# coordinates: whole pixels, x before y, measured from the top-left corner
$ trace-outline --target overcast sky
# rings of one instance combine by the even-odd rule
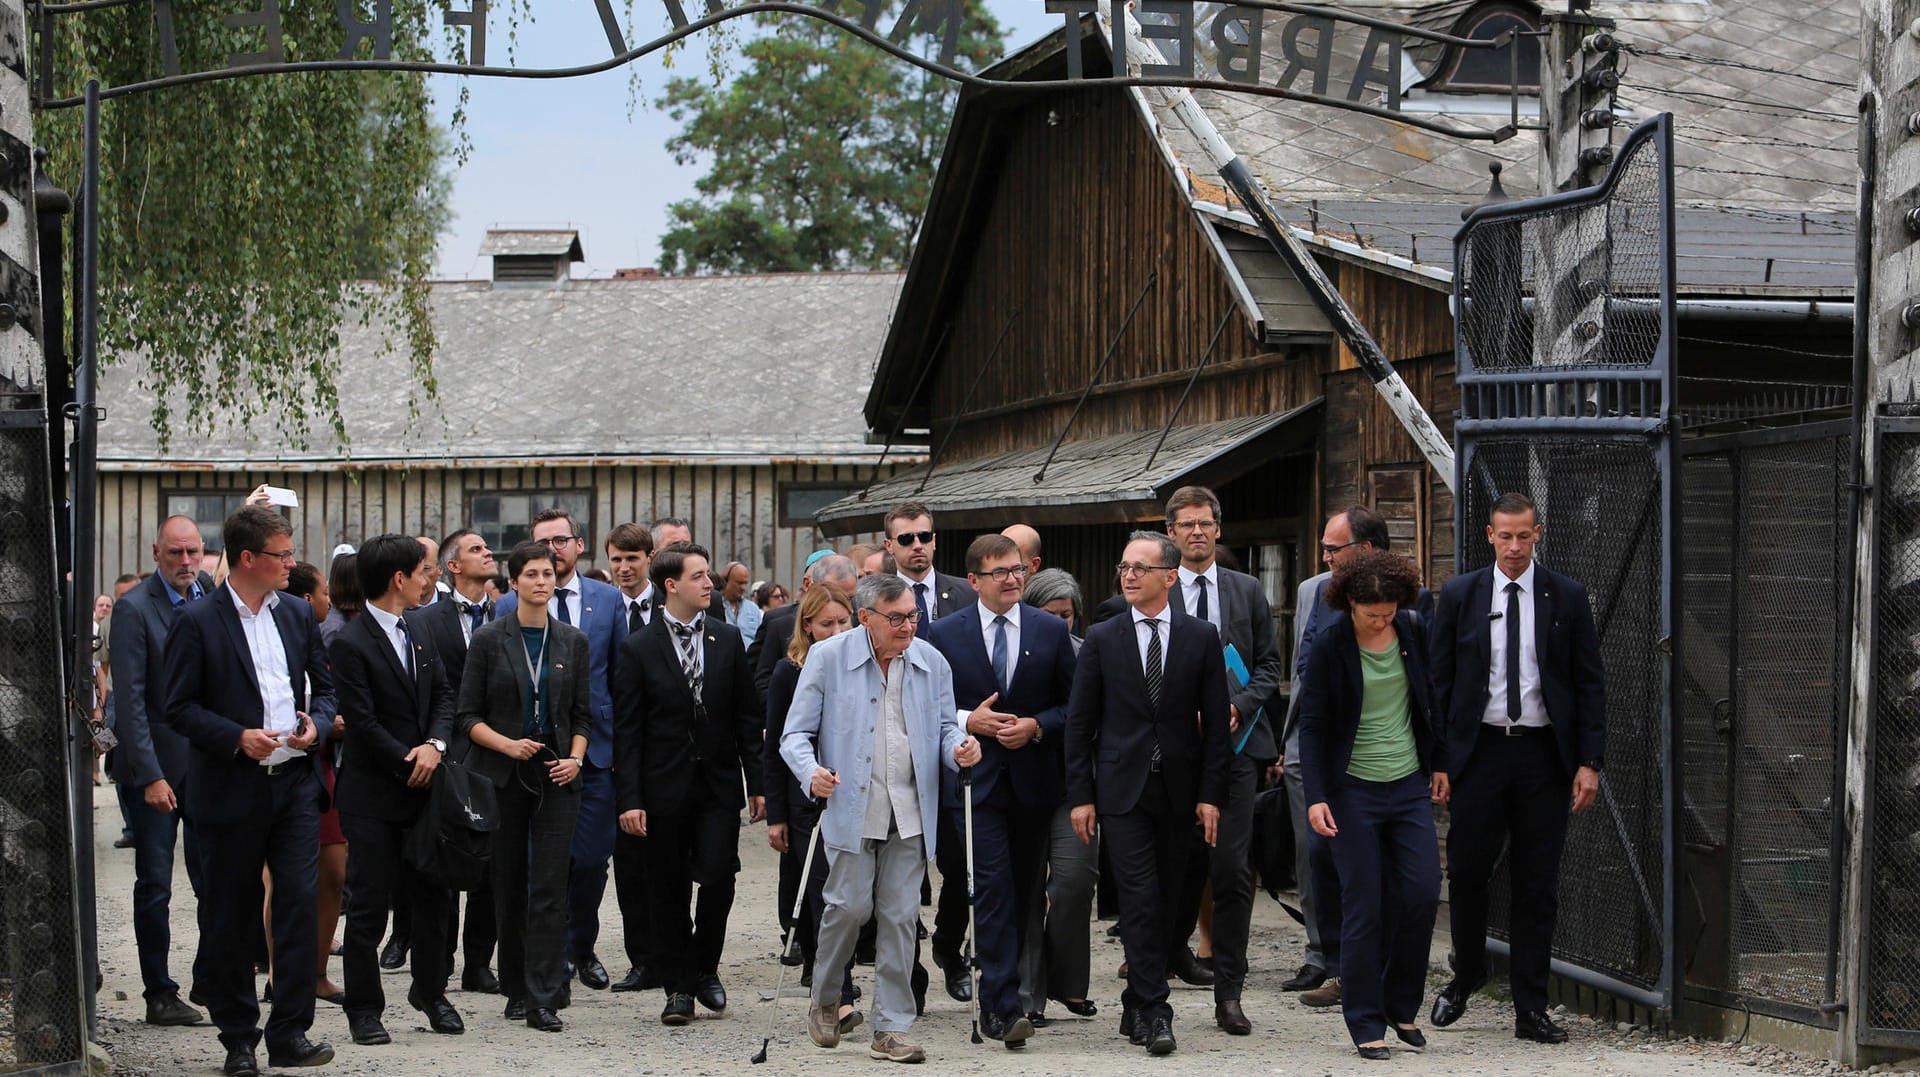
[[[607,276],[617,268],[655,265],[669,203],[692,196],[701,165],[677,166],[664,147],[677,126],[650,106],[670,76],[657,53],[631,66],[591,76],[551,80],[470,78],[466,130],[473,152],[454,177],[451,227],[441,238],[435,264],[440,278],[484,278],[490,267],[477,253],[485,230],[496,227],[571,227],[580,230],[587,265],[574,268],[577,276]],[[605,59],[608,44],[591,0],[541,0],[537,23],[519,28],[513,64],[522,67],[571,66]],[[1042,0],[986,0],[1007,33],[1008,49],[1020,48],[1059,24],[1062,16],[1045,14]],[[461,80],[448,76],[431,77],[442,121],[450,116]],[[506,63],[507,29],[497,11],[489,25],[489,62]],[[707,56],[703,41],[697,37],[677,61],[679,71],[702,70]],[[652,0],[637,0],[636,13],[647,19]],[[638,95],[630,91],[631,72],[641,75]]]

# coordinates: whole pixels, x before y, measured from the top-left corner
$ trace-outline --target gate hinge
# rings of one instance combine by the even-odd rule
[[[1671,657],[1674,652],[1672,635],[1668,635],[1660,638],[1657,642],[1658,649],[1662,654]]]

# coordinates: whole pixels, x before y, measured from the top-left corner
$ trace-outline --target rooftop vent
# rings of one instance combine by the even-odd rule
[[[493,283],[498,284],[551,285],[569,280],[571,263],[585,260],[577,230],[515,230],[497,229],[487,231],[479,253],[493,258]]]

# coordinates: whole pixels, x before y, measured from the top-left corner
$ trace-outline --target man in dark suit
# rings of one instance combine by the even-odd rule
[[[484,537],[468,528],[456,529],[440,541],[442,599],[409,612],[408,621],[419,640],[433,650],[456,701],[473,632],[493,619],[493,603],[485,594],[485,581],[498,572],[495,557]],[[465,937],[460,936],[458,892],[446,894],[444,943],[450,971],[456,941],[463,941],[465,961],[461,979],[462,991],[497,994],[500,984],[489,968],[496,940],[495,912],[490,884],[485,883],[468,893]],[[401,908],[414,900],[407,888],[401,887],[393,892],[397,935]]]
[[[135,791],[141,800],[129,814],[135,852],[134,925],[148,1023],[158,1025],[194,1025],[205,1019],[202,1013],[179,998],[178,986],[168,971],[170,905],[175,849],[182,822],[179,799],[191,749],[187,741],[164,721],[167,674],[164,645],[186,604],[202,598],[212,582],[201,583],[198,567],[204,544],[194,519],[176,515],[163,521],[152,548],[156,571],[117,601],[111,621],[109,662],[114,688],[114,728],[120,744],[112,756],[111,775],[122,789]],[[202,891],[198,838],[190,821],[186,827],[185,854],[188,877],[196,898]]]
[[[1002,534],[980,535],[967,549],[968,578],[980,599],[935,623],[926,636],[951,666],[956,707],[967,712],[965,729],[982,743],[982,759],[972,770],[976,950],[980,961],[980,1031],[1013,1047],[1021,1047],[1034,1030],[1021,1004],[1019,966],[1028,901],[1046,872],[1053,814],[1065,796],[1057,751],[1063,736],[1075,665],[1073,651],[1064,621],[1019,602],[1028,567],[1015,543]],[[966,789],[948,775],[950,811],[961,813]]]
[[[280,593],[294,561],[291,524],[271,508],[250,504],[226,518],[222,532],[231,575],[207,600],[186,605],[167,643],[166,720],[193,744],[184,789],[184,807],[203,840],[203,928],[195,974],[227,1053],[223,1073],[256,1075],[259,1012],[252,981],[252,948],[233,944],[258,930],[264,896],[263,867],[273,880],[274,986],[273,1008],[264,1033],[274,1067],[323,1065],[334,1056],[329,1044],[309,1042],[317,971],[315,895],[319,846],[319,813],[326,795],[309,749],[330,734],[335,712],[333,686],[312,609],[304,600]]]
[[[676,544],[655,552],[650,570],[653,586],[665,601],[652,622],[624,643],[616,683],[615,753],[620,827],[625,834],[647,838],[643,848],[652,925],[651,949],[667,994],[662,1023],[681,1026],[692,1020],[694,999],[715,1013],[726,1008],[726,995],[717,975],[738,872],[739,810],[745,805],[751,823],[763,818],[760,710],[753,693],[738,630],[707,612],[713,587],[706,550],[698,545]],[[699,888],[696,913],[688,918],[695,883]]]
[[[800,602],[797,595],[793,601],[769,611],[755,639],[748,647],[748,662],[757,696],[764,706],[773,672],[791,641]],[[850,608],[859,573],[851,558],[825,551],[806,568],[801,585],[802,592],[813,586],[830,586]]]
[[[1435,999],[1431,1018],[1438,1027],[1451,1024],[1463,1013],[1469,996],[1486,978],[1485,937],[1489,880],[1502,845],[1508,845],[1512,890],[1510,975],[1518,1038],[1547,1043],[1565,1042],[1567,1035],[1546,1013],[1549,966],[1557,905],[1558,873],[1570,812],[1585,811],[1596,799],[1605,741],[1604,671],[1587,592],[1583,584],[1534,562],[1533,554],[1544,528],[1530,499],[1510,492],[1493,503],[1487,533],[1495,564],[1450,580],[1441,591],[1431,635],[1439,749],[1434,763],[1436,799],[1450,800],[1451,818],[1447,846],[1456,974]]]
[[[683,518],[670,516],[655,520],[651,528],[651,535],[656,550],[677,544],[693,545],[694,538],[690,522]],[[710,598],[706,613],[723,621],[727,619],[722,597],[717,586],[714,593]]]
[[[1169,955],[1175,972],[1191,982],[1212,980],[1218,1025],[1232,1035],[1248,1035],[1252,1027],[1241,1006],[1252,904],[1248,859],[1253,827],[1253,806],[1260,775],[1280,755],[1268,709],[1277,694],[1284,672],[1270,601],[1256,577],[1218,565],[1216,555],[1223,519],[1218,499],[1207,487],[1189,486],[1174,491],[1166,505],[1167,530],[1180,549],[1181,563],[1172,596],[1187,615],[1212,623],[1224,644],[1234,647],[1247,679],[1229,679],[1229,730],[1234,752],[1220,822],[1218,843],[1207,859],[1208,871],[1189,873],[1180,915],[1182,925],[1196,920],[1206,880],[1212,880],[1212,967],[1200,976],[1188,976],[1189,952],[1184,945]]]
[[[405,835],[428,806],[427,790],[453,732],[454,698],[436,649],[415,637],[431,607],[406,615],[432,587],[430,556],[417,539],[390,533],[370,539],[359,548],[356,570],[365,602],[365,615],[350,621],[328,648],[342,717],[347,721],[346,745],[334,788],[343,832],[348,840],[346,929],[342,947],[348,1026],[356,1045],[377,1045],[391,1042],[380,1018],[385,1002],[377,951],[391,901],[401,894],[416,906],[408,1002],[427,1015],[432,1031],[454,1035],[465,1031],[461,1018],[445,996],[448,974],[444,888],[413,870],[404,857]]]
[[[1135,531],[1117,570],[1130,612],[1091,627],[1082,646],[1068,714],[1066,776],[1074,828],[1084,843],[1102,826],[1119,891],[1120,927],[1128,964],[1128,985],[1123,995],[1121,1033],[1158,1056],[1175,1050],[1167,985],[1167,956],[1188,934],[1167,894],[1183,879],[1196,821],[1207,845],[1214,845],[1230,765],[1229,702],[1222,645],[1214,626],[1174,608],[1167,595],[1178,579],[1179,549],[1165,534]]]
[[[591,659],[590,684],[593,701],[593,727],[588,736],[588,757],[581,778],[580,804],[571,847],[568,899],[569,911],[567,958],[583,984],[594,990],[606,989],[611,982],[595,951],[599,930],[599,915],[617,830],[612,771],[612,676],[619,646],[627,634],[624,604],[617,589],[578,573],[576,564],[587,543],[576,522],[564,510],[548,509],[537,514],[531,530],[532,540],[549,546],[558,580],[550,605],[550,616],[581,629],[588,637]],[[509,594],[498,601],[495,616],[505,619],[517,609],[517,596]]]
[[[643,838],[620,831],[615,836],[612,859],[618,906],[625,929],[623,943],[629,959],[628,973],[612,984],[612,991],[623,992],[661,987],[659,972],[649,954],[651,941],[644,927],[650,919],[646,881]],[[642,632],[657,615],[663,599],[650,580],[650,561],[656,547],[648,527],[635,522],[624,522],[609,530],[606,540],[607,568],[620,595],[622,615],[629,638]]]

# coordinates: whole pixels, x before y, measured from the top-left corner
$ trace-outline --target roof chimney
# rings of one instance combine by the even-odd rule
[[[577,230],[526,230],[494,229],[486,233],[479,253],[493,258],[493,284],[545,286],[562,284],[570,278],[570,264],[585,260]]]

